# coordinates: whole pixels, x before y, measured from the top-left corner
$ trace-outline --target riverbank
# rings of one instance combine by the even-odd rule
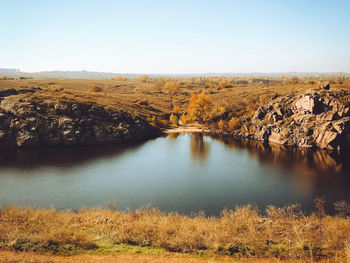
[[[122,254],[133,255],[137,254],[154,255],[158,257],[178,257],[187,256],[200,257],[199,260],[226,256],[236,260],[240,259],[257,260],[263,259],[284,260],[303,259],[307,260],[326,259],[330,262],[344,262],[350,258],[349,242],[350,230],[350,218],[343,215],[329,216],[324,213],[322,202],[318,201],[316,205],[316,212],[309,215],[303,214],[296,205],[283,208],[268,207],[265,215],[260,214],[257,209],[251,206],[242,207],[235,210],[223,210],[220,217],[206,217],[201,214],[189,217],[173,213],[165,214],[155,209],[120,212],[116,211],[97,209],[83,209],[77,212],[26,208],[12,207],[7,207],[0,211],[0,248],[5,251],[25,252],[63,256],[88,255],[117,255]]]
[[[178,133],[207,133],[211,132],[205,125],[197,124],[199,123],[195,123],[193,124],[185,125],[181,125],[177,127],[173,127],[166,129],[163,130],[163,132],[167,134]]]

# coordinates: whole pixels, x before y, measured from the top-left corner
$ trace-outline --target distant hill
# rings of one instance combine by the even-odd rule
[[[287,72],[265,73],[261,72],[243,73],[180,73],[168,74],[146,73],[142,74],[130,73],[113,73],[107,72],[79,71],[45,71],[30,73],[26,72],[22,72],[18,69],[12,69],[0,68],[0,77],[5,76],[11,78],[18,78],[22,77],[27,78],[51,78],[74,79],[98,79],[115,78],[119,76],[124,76],[130,79],[140,77],[138,76],[146,75],[150,77],[186,77],[219,76],[234,77],[232,76],[241,77],[250,77],[254,76],[263,77],[278,77],[287,76],[310,77],[333,76],[350,76],[350,73],[338,72]]]
[[[19,69],[7,68],[0,68],[0,74],[4,73],[2,74],[15,73],[20,72],[20,71]]]

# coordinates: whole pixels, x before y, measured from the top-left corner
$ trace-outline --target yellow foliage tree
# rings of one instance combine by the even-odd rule
[[[180,113],[180,107],[176,105],[174,105],[173,109],[173,113],[178,114]]]
[[[218,82],[218,88],[216,89],[221,89],[226,87],[228,84],[226,80],[222,80]]]
[[[228,122],[228,126],[229,130],[232,130],[230,131],[237,129],[240,123],[240,119],[235,117],[232,117],[230,121]]]
[[[170,93],[168,94],[172,94],[172,95],[176,93],[177,92],[179,92],[181,87],[179,83],[175,82],[166,82],[164,86],[164,88]]]
[[[171,124],[176,125],[178,124],[178,118],[175,114],[171,114],[169,120]]]
[[[189,115],[192,120],[201,122],[201,123],[207,120],[207,119],[210,115],[212,106],[212,103],[209,97],[204,93],[206,92],[203,92],[199,94],[192,93],[192,94],[189,100],[189,107],[188,111]]]
[[[182,114],[180,118],[181,124],[184,125],[187,123],[187,116],[184,114]]]
[[[224,129],[225,131],[226,125],[225,121],[221,120],[217,123],[218,125],[219,130],[223,131]]]

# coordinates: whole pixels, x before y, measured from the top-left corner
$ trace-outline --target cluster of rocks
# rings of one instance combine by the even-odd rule
[[[311,90],[306,93],[298,96],[291,95],[285,96],[274,96],[266,105],[259,108],[256,112],[251,123],[254,128],[254,133],[250,135],[256,139],[280,144],[311,148],[346,149],[350,149],[350,102],[340,103],[339,97],[346,94],[333,94],[329,92],[321,91]]]
[[[3,93],[0,99],[0,146],[7,147],[31,147],[35,146],[80,145],[119,143],[145,140],[159,135],[160,131],[152,126],[146,121],[138,116],[130,115],[122,111],[104,107],[93,103],[65,102],[52,100],[48,101],[34,100],[26,100],[17,92],[14,93],[8,91]]]

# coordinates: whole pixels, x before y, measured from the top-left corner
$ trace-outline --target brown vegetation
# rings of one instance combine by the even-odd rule
[[[188,113],[191,120],[200,122],[201,123],[207,121],[211,113],[212,102],[211,101],[208,95],[205,94],[205,92],[203,92],[199,94],[192,93],[191,97],[189,99]]]
[[[88,91],[93,92],[102,92],[103,90],[103,88],[102,87],[92,83],[90,83],[88,87]]]
[[[305,78],[282,77],[278,78],[230,77],[213,77],[169,78],[165,77],[153,78],[143,76],[137,79],[128,79],[122,78],[98,80],[78,79],[36,79],[4,80],[0,82],[0,90],[13,88],[18,89],[32,87],[40,87],[43,91],[32,94],[27,98],[35,97],[42,99],[56,97],[61,100],[75,100],[83,102],[89,101],[141,116],[151,120],[154,116],[163,121],[168,120],[171,113],[180,114],[187,112],[187,122],[191,119],[189,107],[191,95],[199,96],[203,91],[213,106],[205,110],[205,121],[215,124],[221,119],[226,122],[225,128],[230,129],[229,121],[233,118],[238,119],[237,127],[243,127],[244,122],[251,118],[255,110],[266,103],[269,99],[277,94],[281,96],[291,94],[298,95],[311,88],[320,90],[325,83],[331,83],[331,91],[335,92],[343,90],[350,92],[350,78],[341,76]],[[350,101],[350,96],[340,96],[339,100]],[[65,88],[56,89],[57,85]],[[140,100],[148,102],[141,104]],[[193,121],[199,121],[195,117]]]
[[[241,207],[234,210],[223,210],[220,217],[206,217],[201,213],[193,217],[184,216],[174,213],[164,214],[156,209],[121,212],[97,209],[83,209],[78,212],[58,212],[53,209],[50,210],[12,207],[7,207],[0,211],[0,247],[7,250],[61,254],[68,255],[83,253],[101,253],[123,244],[148,248],[152,250],[163,249],[170,252],[187,253],[211,256],[231,256],[237,259],[242,257],[256,259],[266,258],[293,259],[329,259],[341,262],[349,259],[350,218],[342,216],[328,216],[324,213],[322,202],[316,202],[316,212],[310,215],[304,215],[296,205],[283,208],[270,207],[266,208],[266,215],[262,215],[252,206]]]

